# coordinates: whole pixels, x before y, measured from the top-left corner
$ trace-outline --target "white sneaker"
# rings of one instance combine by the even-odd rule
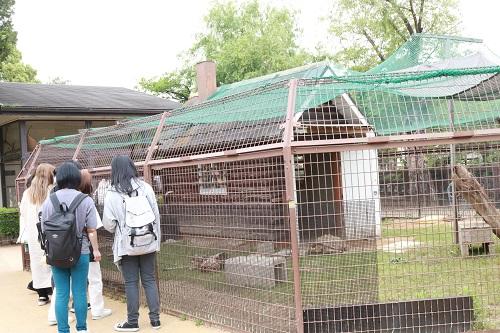
[[[48,297],[39,297],[37,301],[37,303],[40,307],[41,306],[48,304],[50,301]]]
[[[92,315],[92,319],[94,320],[98,320],[109,316],[112,314],[112,310],[110,309],[104,308],[101,313],[97,315]]]

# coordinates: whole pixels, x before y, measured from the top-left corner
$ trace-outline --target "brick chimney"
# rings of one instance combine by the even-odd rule
[[[204,61],[196,64],[196,80],[198,92],[198,96],[199,102],[203,102],[217,89],[216,82],[216,66],[215,62],[211,61]]]

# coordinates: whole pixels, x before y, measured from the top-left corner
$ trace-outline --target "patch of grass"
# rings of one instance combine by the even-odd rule
[[[473,298],[475,314],[475,326],[480,329],[500,327],[500,280],[500,260],[499,256],[476,255],[465,258],[461,256],[458,246],[453,241],[453,232],[451,224],[420,225],[412,228],[394,228],[389,224],[383,226],[383,237],[409,237],[421,243],[417,247],[409,249],[404,253],[398,254],[379,251],[378,256],[379,288],[379,301],[390,301],[461,296],[469,296]],[[500,247],[497,242],[496,247],[497,254]]]
[[[354,303],[376,301],[377,279],[377,254],[374,250],[367,252],[350,252],[338,254],[311,256],[302,258],[300,263],[301,267],[301,279],[303,298],[303,303],[307,306],[331,304],[350,304]]]
[[[196,319],[195,322],[195,326],[199,327],[204,325],[204,321],[200,319]]]
[[[195,256],[209,256],[223,251],[216,249],[197,247],[187,244],[184,240],[174,243],[162,245],[161,256],[159,256],[160,278],[172,281],[185,281],[209,290],[228,294],[244,298],[257,300],[271,303],[292,304],[293,296],[293,289],[290,282],[278,283],[276,288],[268,289],[263,289],[238,286],[227,283],[225,275],[223,271],[217,272],[203,272],[192,268],[191,260]],[[229,257],[246,256],[250,254],[248,252],[224,250]],[[287,263],[288,275],[289,281],[292,281],[293,277],[291,273],[291,263]]]
[[[369,297],[371,301],[375,300],[377,285],[377,266],[376,251],[372,252],[309,256],[301,258],[301,285],[304,304],[333,304],[356,303]],[[272,303],[287,305],[293,304],[293,277],[291,260],[287,259],[287,280],[276,284],[272,289],[264,289],[237,286],[227,283],[224,272],[202,272],[191,267],[191,260],[193,256],[209,256],[221,251],[211,249],[195,248],[183,242],[176,243],[163,245],[160,264],[160,277],[167,280],[186,281],[207,289],[246,298]],[[225,251],[231,257],[248,255],[248,252]]]
[[[367,251],[351,251],[340,254],[305,256],[300,259],[302,297],[304,306],[318,306],[378,302],[403,301],[419,299],[466,296],[473,297],[475,312],[475,329],[500,328],[500,256],[477,255],[465,258],[461,257],[458,246],[453,242],[453,231],[450,223],[430,224],[395,223],[386,220],[381,227],[384,239],[410,240],[420,243],[401,253],[390,253],[379,250]],[[252,299],[274,304],[293,305],[293,279],[291,259],[287,260],[288,279],[271,289],[248,288],[231,285],[227,282],[224,272],[215,272],[205,273],[191,268],[191,260],[193,256],[206,256],[215,254],[221,250],[193,246],[183,241],[163,245],[160,260],[160,278],[167,280],[188,282],[201,288],[247,299]],[[229,257],[248,255],[248,252],[225,250]],[[495,252],[500,253],[500,244],[496,243]]]

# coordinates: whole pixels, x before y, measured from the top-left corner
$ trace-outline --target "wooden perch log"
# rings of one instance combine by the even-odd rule
[[[500,212],[494,205],[484,189],[474,176],[462,165],[457,165],[452,169],[454,170],[452,178],[458,192],[471,204],[474,209],[492,229],[493,233],[500,239]]]

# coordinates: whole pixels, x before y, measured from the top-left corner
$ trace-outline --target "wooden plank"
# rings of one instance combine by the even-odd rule
[[[492,232],[500,239],[500,212],[496,207],[489,197],[484,188],[468,170],[462,165],[456,165],[453,170],[454,170],[452,178],[454,183],[457,188],[459,194],[460,194],[471,204],[474,209],[484,220],[492,228]]]
[[[416,332],[443,333],[455,333],[466,332],[471,329],[474,318],[473,298],[469,296],[460,296],[436,299],[426,299],[387,303],[360,304],[335,307],[313,308],[304,310],[304,333],[336,333],[359,332],[412,333]]]

